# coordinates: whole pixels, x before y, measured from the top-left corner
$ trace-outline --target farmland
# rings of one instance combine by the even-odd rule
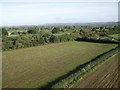
[[[119,75],[118,71],[119,73],[118,68],[119,70],[118,59],[118,54],[115,55],[110,58],[109,59],[107,62],[102,65],[96,70],[90,74],[84,79],[75,85],[73,86],[76,88],[118,88],[119,76],[117,75]]]
[[[38,0],[21,0],[14,2],[16,0],[2,0],[1,3],[2,12],[0,15],[2,17],[2,21],[0,24],[0,89],[4,90],[25,89],[23,90],[30,89],[40,90],[43,89],[47,90],[58,89],[63,89],[86,88],[120,88],[117,83],[120,82],[118,74],[118,65],[119,61],[117,57],[120,52],[120,27],[117,13],[119,10],[118,6],[119,6],[117,1],[111,1],[105,0],[105,2],[96,0],[87,0],[84,2],[81,0],[42,0],[38,2]]]
[[[69,41],[71,42],[67,42],[50,44],[42,46],[38,46],[24,49],[20,49],[16,50],[8,51],[3,52],[3,58],[2,56],[3,62],[3,88],[8,88],[23,87],[21,88],[39,87],[46,84],[51,81],[62,75],[63,75],[67,72],[73,69],[77,66],[84,63],[101,54],[117,46],[116,44],[107,44],[91,43],[85,42]]]
[[[2,40],[1,38],[2,44],[2,57],[2,61],[3,59],[2,66],[3,71],[2,73],[3,77],[2,86],[4,88],[69,88],[74,87],[74,86],[79,88],[79,83],[83,82],[85,76],[95,68],[103,63],[104,63],[112,56],[117,53],[118,47],[119,40],[116,39],[119,31],[117,26],[113,24],[114,25],[92,25],[92,24],[87,26],[85,25],[75,24],[71,25],[63,24],[62,25],[58,25],[32,26],[24,26],[4,27],[0,28],[0,31],[2,31]],[[99,86],[104,87],[104,85],[99,84],[97,87]],[[102,72],[102,68],[100,70],[101,74]],[[93,81],[97,83],[94,79],[93,77]],[[96,74],[94,75],[99,75],[95,72]],[[117,73],[116,70],[115,73]],[[105,80],[106,82],[106,77]]]

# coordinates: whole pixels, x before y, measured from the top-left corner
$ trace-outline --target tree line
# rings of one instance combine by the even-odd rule
[[[91,26],[45,26],[47,27],[43,26],[39,27],[35,26],[36,27],[30,26],[32,27],[8,27],[0,28],[0,31],[2,35],[2,50],[11,50],[15,49],[24,48],[35,46],[42,45],[50,43],[54,43],[65,42],[69,41],[78,40],[78,38],[88,39],[93,38],[91,39],[95,39],[99,37],[102,37],[110,33],[117,33],[118,31],[118,27],[116,26],[98,26],[95,27]],[[85,29],[91,30],[89,31],[85,31]],[[63,33],[59,35],[56,35],[60,33]],[[10,36],[9,34],[10,32]]]
[[[35,46],[42,45],[50,43],[52,43],[65,42],[74,40],[80,35],[76,32],[69,34],[56,35],[50,34],[52,35],[48,34],[40,35],[41,34],[36,34],[22,35],[17,36],[13,37],[2,36],[5,38],[2,38],[2,50],[11,50],[15,49],[24,48]]]

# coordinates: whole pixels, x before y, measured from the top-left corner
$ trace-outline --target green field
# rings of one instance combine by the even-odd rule
[[[102,44],[96,43],[80,42],[72,41],[74,42],[69,42],[50,44],[42,46],[39,46],[23,49],[14,50],[10,51],[6,51],[2,53],[3,65],[2,70],[3,68],[3,83],[2,81],[3,88],[13,88],[18,87],[25,88],[30,87],[28,88],[35,87],[39,87],[53,80],[71,70],[77,66],[88,61],[93,58],[100,54],[109,50],[115,47],[117,45],[111,44]]]
[[[111,34],[113,35],[108,35],[118,40],[120,40],[120,34]]]

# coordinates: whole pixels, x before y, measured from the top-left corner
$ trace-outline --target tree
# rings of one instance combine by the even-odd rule
[[[60,42],[64,42],[68,41],[68,35],[66,34],[62,34],[64,35],[59,36]]]
[[[30,29],[29,31],[28,29],[28,33],[31,34],[36,34],[37,32],[37,30]]]
[[[49,38],[45,37],[44,36],[45,43],[49,43]]]
[[[50,42],[55,43],[55,42],[59,42],[59,40],[57,36],[53,35],[51,35],[50,40]]]
[[[56,33],[60,32],[60,28],[56,27],[55,26],[52,30],[52,33]]]
[[[2,35],[4,36],[8,35],[8,31],[4,28],[2,28]]]
[[[91,31],[95,31],[97,29],[93,27]]]
[[[16,39],[14,43],[15,44],[15,48],[23,48],[24,47],[23,42],[23,41],[20,37]]]
[[[45,43],[45,41],[43,37],[40,37],[39,39],[39,43],[40,45],[44,45]]]

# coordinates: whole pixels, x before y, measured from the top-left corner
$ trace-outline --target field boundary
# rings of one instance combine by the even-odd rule
[[[64,75],[60,77],[59,77],[53,81],[50,82],[44,86],[40,87],[41,88],[69,88],[73,86],[73,84],[74,84],[79,81],[83,79],[87,74],[89,72],[92,70],[93,70],[98,67],[95,67],[101,65],[101,63],[104,63],[107,59],[111,57],[115,54],[117,53],[119,46],[117,47],[112,49],[104,53],[99,55],[91,60],[81,65],[80,65],[74,69],[70,71]]]
[[[102,40],[98,39],[100,40],[94,39],[82,38],[78,38],[74,41],[79,41],[90,42],[97,43],[110,44],[119,44],[120,42],[118,41],[106,40]]]
[[[114,57],[117,53],[111,56],[111,57],[107,59],[103,62],[102,62],[96,66],[84,75],[81,80],[78,80],[73,86],[83,79],[85,78],[90,74],[94,72],[100,67],[109,61],[110,61],[110,58]],[[108,73],[106,76],[106,78],[108,74],[109,75]],[[119,67],[119,66],[118,65],[118,67]],[[117,71],[117,73],[118,73],[118,72]],[[72,87],[72,86],[71,85],[71,87]]]

